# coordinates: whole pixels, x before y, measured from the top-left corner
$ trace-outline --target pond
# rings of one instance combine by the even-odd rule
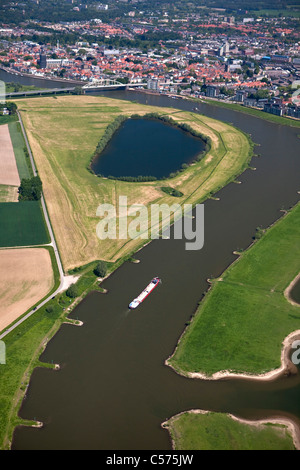
[[[101,154],[95,158],[91,165],[92,170],[97,174],[106,177],[113,177],[117,178],[128,177],[153,177],[153,179],[162,179],[181,169],[183,164],[191,164],[199,154],[205,150],[205,142],[201,139],[192,135],[178,127],[163,122],[157,119],[142,119],[129,119],[123,122]]]

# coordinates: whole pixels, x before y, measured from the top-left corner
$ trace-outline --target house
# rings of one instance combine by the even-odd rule
[[[159,80],[155,78],[152,78],[147,81],[147,89],[157,91],[159,91],[160,85],[160,84]]]
[[[281,99],[275,98],[273,98],[264,104],[263,110],[266,112],[276,115],[281,116],[284,114],[285,108],[284,104],[283,104]]]
[[[216,97],[217,95],[217,88],[215,86],[209,85],[206,88],[206,96],[209,97]]]
[[[237,89],[236,94],[235,100],[238,102],[242,102],[243,104],[245,97],[246,99],[246,91],[244,90],[238,90]]]
[[[290,107],[288,107],[287,110],[287,115],[294,118],[300,119],[300,107],[294,106]]]

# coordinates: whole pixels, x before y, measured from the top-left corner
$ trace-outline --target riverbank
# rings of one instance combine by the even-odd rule
[[[247,250],[217,279],[212,281],[211,287],[195,314],[193,320],[180,340],[176,350],[167,363],[180,372],[195,377],[216,378],[231,374],[248,374],[252,376],[269,376],[277,373],[282,366],[282,347],[286,338],[293,332],[299,329],[299,306],[288,303],[283,292],[299,271],[300,247],[296,245],[300,235],[300,204],[297,205],[273,225],[268,231]],[[215,345],[212,352],[211,345]]]
[[[164,96],[179,100],[184,100],[200,104],[203,103],[214,106],[222,107],[226,109],[230,109],[245,114],[255,116],[267,121],[289,126],[294,127],[300,127],[300,120],[287,116],[278,116],[267,113],[257,108],[247,107],[238,103],[230,103],[215,99],[207,98],[196,98],[188,96],[175,94],[176,93],[165,93],[159,94],[151,90],[134,88],[134,91],[142,94],[156,96]],[[53,78],[49,77],[38,77],[31,74],[22,74],[4,66],[0,66],[0,70],[2,70],[9,75],[9,80],[13,81],[14,77],[29,79],[30,81],[37,82],[40,80],[45,82],[49,82],[52,88],[57,83],[63,85],[64,83],[66,87],[72,84],[79,86],[83,86],[87,82],[66,79],[57,77]]]
[[[71,85],[75,85],[82,86],[87,83],[81,81],[75,80],[69,80],[57,77],[57,78],[41,76],[37,76],[23,72],[21,73],[10,68],[2,65],[0,65],[0,69],[9,74],[12,75],[12,79],[15,76],[29,78],[33,80],[40,80],[55,83],[65,84],[66,86]]]
[[[251,115],[267,121],[283,125],[294,127],[300,127],[300,120],[292,117],[286,116],[279,116],[268,113],[258,108],[249,107],[238,103],[233,103],[225,102],[222,100],[215,99],[203,97],[204,98],[198,98],[189,96],[181,95],[177,95],[173,93],[163,93],[159,96],[165,96],[169,97],[173,99],[189,101],[193,103],[198,104],[204,103],[213,106],[217,106],[223,108],[233,110],[245,114]],[[150,90],[140,90],[138,89],[134,91],[154,96],[159,94]],[[197,107],[194,111],[199,111]]]
[[[33,100],[19,100],[18,102],[29,140],[43,184],[47,206],[56,236],[65,271],[84,265],[100,257],[106,261],[113,262],[137,250],[149,239],[149,232],[135,239],[111,239],[99,240],[96,233],[98,204],[104,201],[118,208],[119,196],[126,196],[128,205],[141,204],[149,208],[152,203],[174,205],[174,198],[161,190],[162,181],[146,182],[126,182],[97,177],[87,170],[100,138],[104,135],[106,127],[118,116],[144,115],[153,112],[171,118],[178,124],[188,123],[195,131],[209,137],[212,146],[203,158],[174,177],[164,180],[164,186],[168,185],[184,194],[182,198],[176,198],[176,203],[194,205],[205,200],[238,176],[246,169],[252,156],[253,144],[246,134],[229,125],[201,115],[169,108],[162,108],[97,96],[84,96],[37,98]],[[38,135],[34,129],[39,129]],[[56,137],[53,143],[53,133]]]

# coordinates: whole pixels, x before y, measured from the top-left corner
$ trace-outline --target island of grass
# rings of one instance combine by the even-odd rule
[[[174,195],[164,193],[160,188],[169,186],[185,195],[177,200],[180,205],[200,203],[223,187],[246,169],[252,154],[252,145],[249,137],[232,126],[210,118],[185,111],[143,105],[136,103],[108,98],[85,95],[77,96],[44,97],[33,99],[20,99],[18,104],[40,176],[42,180],[47,207],[55,233],[65,271],[101,259],[111,262],[115,262],[133,253],[148,240],[135,239],[99,240],[95,231],[100,218],[96,215],[98,204],[108,203],[118,207],[119,196],[127,196],[128,206],[139,203],[148,207],[153,203],[173,205]],[[209,138],[210,148],[203,158],[171,178],[163,181],[131,182],[115,180],[99,177],[87,170],[97,146],[108,126],[121,116],[128,118],[133,115],[142,117],[149,113],[156,113],[172,120],[179,125],[188,124],[193,130]]]
[[[259,423],[239,420],[229,415],[222,413],[204,412],[200,410],[183,413],[172,418],[162,425],[170,432],[174,450],[295,450],[295,445],[293,441],[294,431],[293,427],[284,421],[274,422],[263,421]]]
[[[229,267],[220,278],[212,281],[212,287],[200,304],[192,322],[187,328],[174,354],[167,362],[174,368],[184,374],[196,373],[211,378],[225,371],[237,374],[262,375],[280,368],[282,360],[281,356],[283,341],[292,333],[299,330],[300,322],[300,307],[289,302],[284,295],[284,291],[293,279],[300,273],[300,247],[299,243],[300,231],[300,204],[298,204],[273,226]]]

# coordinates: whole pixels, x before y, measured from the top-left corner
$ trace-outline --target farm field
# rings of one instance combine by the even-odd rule
[[[1,222],[0,227],[0,247],[12,247],[19,246],[40,245],[50,243],[43,216],[40,204],[38,201],[28,201],[24,202],[8,202],[0,203],[0,218]]]
[[[12,249],[0,250],[0,331],[4,329],[37,302],[50,292],[54,284],[54,276],[52,266],[51,258],[48,250],[41,248],[26,248],[24,249]]]
[[[148,240],[99,240],[95,232],[100,219],[96,214],[99,204],[110,203],[116,207],[120,196],[128,196],[128,206],[134,203],[148,206],[152,203],[181,204],[189,203],[194,204],[199,203],[218,190],[243,171],[247,166],[252,153],[252,147],[248,137],[230,125],[188,112],[142,105],[109,98],[85,95],[73,96],[46,97],[31,99],[19,99],[18,104],[38,170],[43,183],[44,195],[62,259],[65,271],[98,259],[114,262],[137,249]],[[164,180],[163,186],[169,185],[185,194],[182,198],[175,198],[161,191],[162,181],[131,183],[97,177],[87,169],[99,141],[103,135],[107,126],[120,115],[129,117],[134,114],[144,115],[151,112],[155,112],[172,117],[178,123],[187,123],[199,132],[210,137],[211,148],[204,158],[173,178]]]
[[[0,185],[0,203],[9,202],[18,202],[18,186],[2,185]]]
[[[21,134],[20,124],[16,121],[8,124],[9,130],[14,152],[20,180],[23,178],[30,178],[31,175],[29,170],[29,166],[26,160],[29,160],[29,158],[25,156],[24,150],[25,144],[22,133]]]
[[[1,142],[0,151],[0,184],[3,185],[20,186],[20,179],[15,157],[13,146],[10,135],[8,123],[0,126],[0,144]]]

